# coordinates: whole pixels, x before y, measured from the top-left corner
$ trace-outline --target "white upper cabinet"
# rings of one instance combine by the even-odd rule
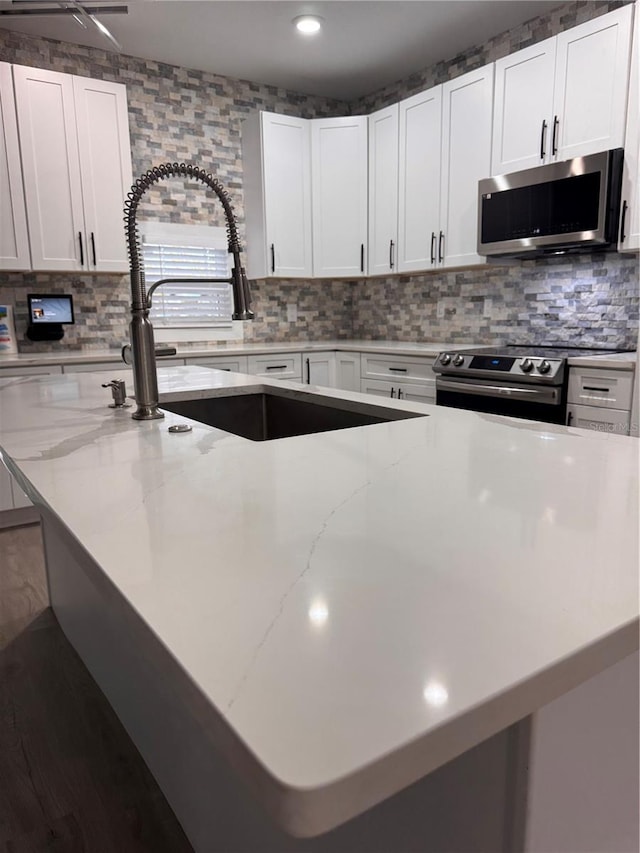
[[[437,252],[439,262],[445,267],[452,267],[485,263],[487,259],[477,255],[478,213],[478,181],[489,175],[491,163],[491,141],[494,67],[493,63],[443,84],[443,121],[441,187],[441,210]]]
[[[82,204],[82,196],[72,75],[21,66],[14,66],[15,93],[22,154],[23,173],[33,269],[56,271],[86,271],[88,258]]]
[[[10,65],[6,63],[0,63],[0,270],[27,270],[31,268],[29,249],[26,213],[21,176],[22,172],[15,109],[15,104]]]
[[[107,82],[74,76],[73,81],[84,208],[85,226],[88,244],[87,249],[90,268],[106,272],[119,272],[128,270],[128,258],[123,223],[124,200],[132,185],[132,175],[126,94],[123,86]]]
[[[633,7],[628,5],[563,32],[557,36],[496,61],[495,113],[493,137],[492,174],[498,175],[551,162],[595,153],[623,145],[627,91],[628,70]]]
[[[369,275],[389,274],[395,272],[397,267],[398,217],[398,103],[376,112],[368,117],[369,154],[369,212],[368,271]]]
[[[557,35],[557,51],[554,99],[554,117],[556,137],[556,159],[562,160],[623,146],[624,138],[633,7],[629,5]],[[552,157],[554,152],[552,127]]]
[[[398,272],[418,271],[433,268],[437,265],[437,241],[440,228],[440,196],[442,121],[442,86],[438,86],[399,102],[399,203],[398,226]]]
[[[494,124],[492,154],[492,175],[499,175],[537,166],[545,162],[550,146],[551,138],[549,126],[553,112],[553,92],[555,69],[556,41],[553,37],[495,62]]]
[[[312,190],[314,275],[318,277],[359,276],[366,273],[367,227],[368,217],[367,116],[312,120]]]
[[[128,268],[123,222],[124,199],[131,186],[131,164],[128,131],[125,87],[119,84],[79,79],[67,74],[14,65],[13,70],[31,251],[32,269],[54,271],[125,272]]]
[[[247,241],[247,272],[250,278],[281,277],[308,277],[312,274],[311,183],[310,124],[308,120],[265,112],[250,116],[243,124],[242,142]]]
[[[619,251],[640,251],[640,245],[640,12],[636,12],[634,28],[632,56],[625,141],[625,157],[623,173],[622,204],[621,220],[618,247]]]

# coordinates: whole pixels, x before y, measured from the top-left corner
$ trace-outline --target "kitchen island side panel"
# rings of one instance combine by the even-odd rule
[[[107,698],[156,779],[197,853],[320,853],[383,853],[401,849],[405,853],[441,853],[445,850],[468,853],[515,848],[508,834],[514,831],[509,811],[525,788],[513,755],[517,741],[517,725],[502,731],[392,797],[341,826],[315,838],[294,838],[278,827],[253,796],[269,801],[264,771],[230,735],[214,708],[205,701],[165,648],[114,589],[98,567],[50,512],[43,512],[43,535],[51,603],[62,629]],[[238,778],[233,765],[257,789],[253,792]]]

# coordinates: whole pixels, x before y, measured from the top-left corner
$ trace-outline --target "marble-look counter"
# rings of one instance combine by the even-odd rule
[[[256,443],[194,422],[191,434],[170,435],[166,428],[185,419],[168,413],[165,421],[133,422],[129,410],[110,410],[94,374],[1,379],[0,444],[5,462],[32,500],[53,516],[91,559],[94,584],[104,584],[168,652],[217,718],[213,736],[282,826],[296,835],[314,835],[351,818],[625,657],[638,648],[638,442],[623,437],[432,406],[386,401],[394,408],[421,412],[424,417],[274,441]],[[254,378],[191,367],[160,369],[160,395],[237,393],[270,385]],[[372,403],[365,395],[306,387],[307,393]],[[272,388],[297,390],[293,383],[272,383]]]
[[[239,342],[223,343],[207,348],[189,348],[177,346],[177,358],[222,357],[292,352],[315,352],[336,350],[350,352],[361,352],[394,355],[434,357],[444,350],[461,351],[486,346],[486,344],[439,342],[424,342],[353,340],[299,341],[280,343],[245,343]],[[112,350],[76,351],[49,353],[37,353],[0,354],[0,372],[3,368],[51,365],[71,365],[112,362],[117,363],[121,362],[120,352]],[[569,359],[569,365],[627,370],[634,369],[638,356],[633,352],[584,357],[573,357]]]

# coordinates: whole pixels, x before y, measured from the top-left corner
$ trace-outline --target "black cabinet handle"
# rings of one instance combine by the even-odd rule
[[[626,215],[628,207],[628,203],[624,199],[622,207],[621,219],[620,234],[620,243],[623,243],[626,238],[625,229]]]
[[[431,239],[431,250],[430,254],[431,264],[435,263],[436,259],[436,236],[435,232],[432,232]]]
[[[567,417],[567,425],[571,425],[571,423],[573,419],[573,413],[570,411],[569,410]]]
[[[610,388],[593,386],[583,386],[584,390],[605,393],[609,393],[611,389]]]
[[[390,372],[403,373],[407,373],[407,368],[390,367],[388,368]]]
[[[287,365],[267,365],[266,368],[267,371],[274,370],[283,370],[287,369]]]
[[[546,154],[545,147],[547,124],[546,120],[543,119],[541,132],[540,147],[540,159],[543,160]]]
[[[364,244],[361,244],[360,255],[360,269],[361,273],[364,273]]]
[[[443,253],[444,245],[444,232],[440,231],[439,235],[438,248],[438,257],[440,263],[444,260],[444,251]]]
[[[389,265],[392,270],[394,267],[394,241],[390,239],[389,256]]]
[[[270,247],[271,259],[271,272],[274,273],[275,271],[275,248],[273,242]]]
[[[306,380],[307,384],[310,384],[310,358],[306,357]]]
[[[392,386],[390,394],[391,399],[395,397],[395,390]]]
[[[403,392],[401,388],[398,388],[398,399],[402,399],[403,397]]]
[[[84,266],[84,250],[83,245],[82,232],[78,232],[79,243],[80,253],[80,262],[81,266]]]
[[[552,141],[552,155],[556,155],[558,150],[557,145],[557,133],[559,126],[559,120],[557,114],[554,118],[553,130]]]
[[[92,251],[93,263],[94,267],[97,266],[96,254],[95,241],[94,233],[92,231],[90,236]]]

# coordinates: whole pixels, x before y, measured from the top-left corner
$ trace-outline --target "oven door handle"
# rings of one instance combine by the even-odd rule
[[[517,400],[527,400],[554,405],[560,405],[561,401],[560,387],[534,387],[530,388],[521,386],[499,385],[452,380],[450,381],[438,378],[436,382],[436,391],[446,391],[474,395],[495,397],[501,399],[505,398]]]

